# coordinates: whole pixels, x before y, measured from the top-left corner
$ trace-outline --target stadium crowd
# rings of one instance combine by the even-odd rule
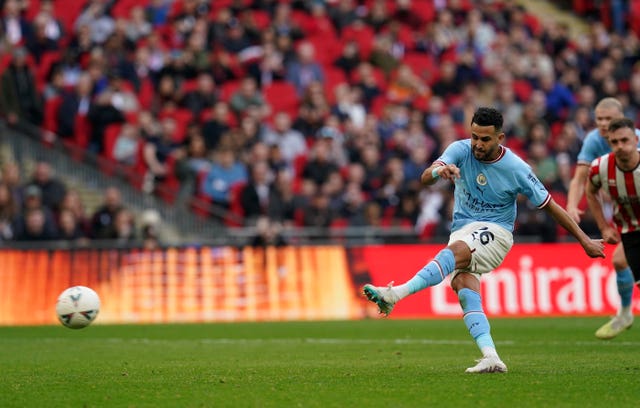
[[[616,97],[624,104],[626,116],[640,123],[640,41],[627,20],[590,21],[585,32],[572,36],[570,25],[551,19],[540,19],[515,0],[459,0],[215,0],[0,0],[0,65],[1,79],[0,114],[10,126],[35,125],[67,144],[144,175],[138,187],[180,204],[201,200],[234,216],[223,219],[230,226],[248,226],[270,220],[288,227],[411,226],[421,238],[447,235],[452,201],[450,185],[442,182],[428,188],[419,185],[419,175],[451,141],[467,137],[470,117],[478,105],[493,105],[504,113],[507,145],[525,159],[563,207],[582,138],[594,127],[593,108],[602,97]],[[517,222],[517,233],[555,242],[562,233],[544,212],[534,211],[522,202]],[[27,216],[27,197],[38,195],[32,185],[11,186],[9,164],[3,169],[0,193],[14,198],[14,215]],[[68,218],[60,205],[69,195],[39,191],[41,198],[56,197],[51,221],[61,230]],[[582,223],[585,230],[598,234],[596,226],[588,218]],[[189,209],[214,217],[200,206]],[[98,233],[88,228],[87,237]]]

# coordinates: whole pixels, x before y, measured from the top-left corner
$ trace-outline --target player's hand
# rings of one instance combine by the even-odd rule
[[[609,227],[602,231],[602,236],[604,241],[609,244],[618,244],[620,241],[620,236],[618,232],[615,228]]]
[[[438,171],[440,178],[448,180],[453,180],[459,178],[460,178],[460,170],[456,165],[452,164],[448,164],[439,168]]]
[[[584,213],[584,211],[576,207],[572,207],[574,208],[567,208],[566,210],[570,217],[578,224],[580,223],[581,217]]]
[[[590,239],[584,243],[583,242],[583,247],[588,256],[592,258],[598,258],[596,257],[605,258],[604,249],[604,244],[603,239]]]

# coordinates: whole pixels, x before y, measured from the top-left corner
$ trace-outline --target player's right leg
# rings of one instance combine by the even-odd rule
[[[615,337],[625,330],[630,328],[634,320],[631,308],[633,291],[635,286],[634,277],[626,259],[623,246],[622,244],[618,244],[615,249],[613,255],[613,264],[616,274],[616,280],[618,292],[621,300],[621,306],[616,315],[608,322],[599,328],[595,333],[596,337],[602,339],[610,339]]]

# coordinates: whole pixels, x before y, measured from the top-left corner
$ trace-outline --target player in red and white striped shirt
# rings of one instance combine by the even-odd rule
[[[640,151],[637,146],[639,139],[635,132],[635,125],[633,121],[627,118],[621,118],[610,121],[608,132],[609,136],[608,142],[613,151],[596,159],[591,164],[586,191],[587,202],[604,240],[611,244],[616,244],[622,241],[624,252],[632,271],[635,283],[640,287]],[[632,306],[620,310],[617,316],[601,329],[605,334],[604,338],[612,338],[624,330],[629,328],[633,322]],[[615,226],[608,223],[603,211],[603,207],[597,195],[600,189],[610,196],[613,202],[613,220]]]

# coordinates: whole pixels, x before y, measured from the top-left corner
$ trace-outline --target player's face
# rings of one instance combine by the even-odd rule
[[[500,145],[504,139],[504,132],[496,132],[495,126],[481,126],[475,123],[472,123],[471,128],[471,145],[474,156],[477,160],[484,161],[491,161],[497,158],[500,154]]]
[[[595,109],[595,115],[596,125],[601,135],[606,139],[608,138],[608,126],[612,119],[614,119],[623,117],[623,113],[617,109],[613,107],[601,107]]]
[[[617,162],[634,166],[637,164],[638,155],[637,150],[638,138],[633,130],[628,128],[621,128],[610,134],[608,140],[612,150],[616,157]]]

